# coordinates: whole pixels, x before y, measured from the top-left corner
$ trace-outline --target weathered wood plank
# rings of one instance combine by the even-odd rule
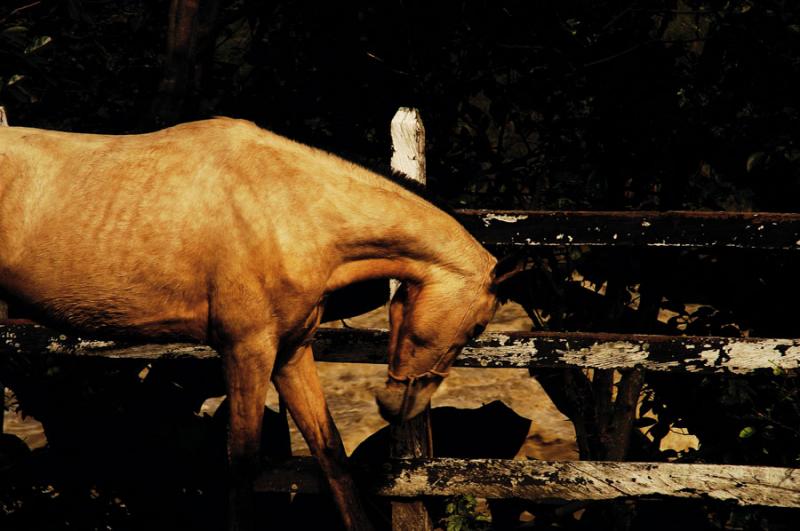
[[[459,210],[456,217],[481,243],[491,246],[498,245],[520,247],[578,245],[599,246],[676,247],[748,248],[800,250],[800,214],[732,212],[591,212]]]
[[[639,367],[649,370],[681,372],[732,373],[743,374],[759,369],[771,369],[794,370],[800,368],[800,340],[649,335],[633,335],[600,333],[497,332],[485,333],[467,346],[456,361],[455,366],[470,367],[526,368],[539,367],[574,367],[620,369]],[[320,330],[315,341],[316,359],[326,361],[360,361],[370,363],[385,363],[385,351],[389,335],[384,330]]]
[[[657,371],[745,374],[758,369],[773,369],[792,370],[800,368],[800,339],[770,339],[656,335],[589,333],[563,333],[521,332],[487,334],[464,349],[460,365],[476,367],[502,366],[507,367],[574,367],[620,369],[641,368]]]
[[[12,321],[0,322],[0,353],[5,356],[30,352],[68,355],[76,357],[99,357],[115,359],[141,359],[146,360],[188,358],[215,358],[219,355],[208,346],[182,343],[162,344],[139,344],[105,340],[85,339],[78,336],[68,335],[40,325],[26,323],[22,324]]]
[[[641,367],[647,370],[680,372],[745,374],[760,369],[778,369],[790,371],[800,369],[800,339],[772,339],[584,333],[509,332],[505,333],[486,333],[467,346],[454,365],[466,367],[528,368],[535,367],[569,367],[623,369]],[[65,335],[39,325],[25,324],[9,324],[0,323],[0,355],[13,355],[31,351],[76,356],[135,359],[215,358],[218,354],[209,347],[189,344],[126,344],[117,342],[90,340]],[[320,329],[315,340],[315,357],[319,361],[374,363],[385,363],[388,334],[385,330]]]
[[[580,461],[557,462],[481,459],[470,460],[441,458],[421,460],[399,460],[360,468],[364,490],[382,495],[400,497],[470,495],[488,498],[516,498],[540,501],[606,500],[648,497],[703,498],[745,505],[800,508],[800,469],[729,465]],[[269,464],[255,483],[256,490],[268,492],[320,492],[322,485],[316,463],[312,458],[295,458],[285,462]]]

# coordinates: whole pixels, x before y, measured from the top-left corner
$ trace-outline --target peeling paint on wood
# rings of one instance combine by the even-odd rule
[[[781,369],[789,371],[800,368],[800,339],[767,339],[606,334],[602,333],[497,332],[484,334],[466,346],[456,362],[456,366],[477,367],[529,368],[538,367],[570,367],[620,369],[639,367],[649,370],[681,372],[730,373],[742,374],[761,369]],[[318,360],[385,363],[385,351],[389,335],[384,331],[370,330],[325,330],[319,332],[314,345]]]
[[[744,374],[759,370],[779,369],[789,371],[800,369],[800,339],[770,339],[611,334],[597,333],[508,332],[504,333],[486,333],[468,345],[456,361],[456,366],[511,368],[573,367],[613,369],[627,369],[638,367],[654,371]],[[73,356],[134,359],[217,358],[217,353],[207,346],[188,344],[130,344],[72,338],[38,325],[0,324],[0,355],[8,356],[34,351]],[[389,333],[384,330],[320,329],[313,344],[317,361],[372,363],[385,364]]]
[[[469,210],[457,210],[457,218],[482,244],[490,246],[552,246],[571,245],[661,247],[696,247],[777,249],[792,250],[800,249],[800,214],[729,212],[583,212]]]
[[[515,223],[524,220],[528,218],[528,216],[524,214],[517,215],[511,214],[497,214],[489,212],[489,213],[484,214],[481,218],[483,222],[486,227],[490,227],[493,221],[498,221],[506,223]]]
[[[425,130],[418,110],[402,106],[396,113],[391,122],[391,133],[393,153],[391,159],[391,169],[414,181],[424,184],[426,180],[425,145]]]
[[[362,488],[381,495],[399,497],[469,495],[488,498],[518,498],[539,501],[607,500],[644,497],[702,498],[743,505],[800,508],[800,469],[727,465],[577,461],[567,462],[479,459],[470,460],[441,458],[422,460],[395,460],[379,466],[373,463],[360,469]],[[255,489],[266,492],[289,492],[292,484],[297,485],[297,492],[316,492],[320,490],[319,472],[313,459],[294,458],[283,463],[271,463],[255,482]]]
[[[0,356],[29,353],[46,353],[52,355],[62,355],[74,357],[87,357],[117,359],[140,359],[144,360],[190,358],[198,359],[209,358],[217,358],[218,354],[208,346],[181,343],[165,344],[139,344],[105,340],[86,339],[69,336],[37,324],[7,324],[0,321]]]

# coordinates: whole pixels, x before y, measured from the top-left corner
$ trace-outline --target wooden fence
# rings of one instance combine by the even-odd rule
[[[406,437],[414,443],[394,452],[392,461],[364,470],[361,476],[367,490],[410,502],[393,508],[403,518],[393,520],[397,529],[429,529],[423,509],[411,501],[416,497],[467,494],[489,498],[511,497],[532,500],[604,500],[663,496],[720,500],[745,505],[800,508],[800,469],[727,465],[582,461],[571,462],[422,458],[430,444],[419,431],[405,432],[395,431],[395,439]],[[800,249],[800,214],[681,212],[554,212],[461,210],[456,216],[486,247],[593,246],[672,248]],[[764,339],[584,333],[509,332],[484,334],[464,349],[455,366],[472,367],[640,369],[655,371],[741,374],[778,367],[791,372],[800,368],[800,339]],[[208,347],[188,344],[142,345],[71,337],[35,324],[0,320],[0,356],[12,357],[35,351],[52,356],[144,360],[189,358],[218,364],[217,354]],[[317,335],[314,348],[317,361],[386,363],[386,330],[323,329]],[[281,463],[272,463],[256,481],[256,490],[267,492],[316,492],[322,487],[312,458],[294,458]],[[411,142],[422,146],[418,135],[410,134]]]

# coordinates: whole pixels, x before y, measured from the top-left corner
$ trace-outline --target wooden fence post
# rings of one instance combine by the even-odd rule
[[[391,165],[393,171],[422,184],[426,183],[425,166],[425,132],[418,110],[403,107],[398,110],[391,122],[391,133],[393,149]],[[419,458],[432,456],[432,448],[430,418],[430,405],[424,412],[412,420],[390,427],[391,443],[390,454],[392,458]],[[434,528],[422,500],[401,501],[395,500],[392,504],[392,529],[399,531],[429,531]],[[393,279],[391,290],[392,297],[400,283]]]
[[[3,407],[0,411],[0,434],[4,433],[5,400],[5,388],[1,380],[0,383],[0,403]],[[0,320],[7,319],[8,317],[8,307],[5,301],[0,300]],[[8,126],[7,115],[4,107],[0,106],[0,127]]]

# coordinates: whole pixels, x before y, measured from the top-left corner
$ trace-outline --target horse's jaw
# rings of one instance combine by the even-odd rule
[[[413,418],[424,411],[430,402],[432,396],[440,384],[440,379],[437,378],[423,382],[416,382],[411,389],[407,388],[406,384],[389,381],[384,388],[376,392],[376,399],[380,414],[387,422],[394,423],[403,422]]]

